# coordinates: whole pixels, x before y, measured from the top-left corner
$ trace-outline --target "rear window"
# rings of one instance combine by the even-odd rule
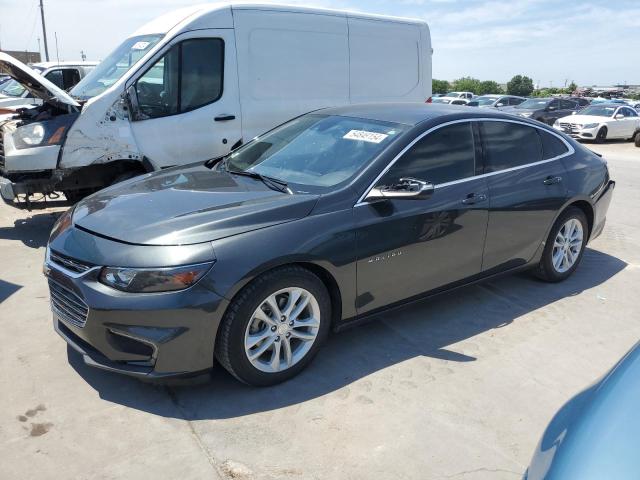
[[[495,172],[536,162],[542,160],[542,146],[540,138],[535,128],[516,123],[497,121],[481,122],[482,136],[484,141],[486,156],[485,173]]]
[[[538,130],[539,135],[542,142],[543,154],[543,159],[550,159],[564,154],[568,152],[568,148],[566,146],[559,138],[554,135],[549,133],[542,130]]]

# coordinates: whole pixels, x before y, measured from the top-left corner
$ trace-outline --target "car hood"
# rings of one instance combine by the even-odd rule
[[[575,115],[571,115],[563,117],[558,120],[560,122],[567,122],[580,124],[597,123],[602,123],[612,119],[606,117],[591,115],[583,115],[577,114]]]
[[[75,226],[101,236],[126,243],[146,245],[184,245],[210,241],[298,219],[309,215],[319,195],[303,194],[290,194],[273,190],[257,179],[230,174],[223,170],[210,169],[200,164],[170,169],[130,180],[101,191],[80,202],[74,210],[73,221]]]
[[[81,106],[71,96],[51,82],[24,64],[7,54],[0,52],[0,75],[8,75],[23,85],[33,96],[57,107],[65,109],[72,107],[75,111]]]

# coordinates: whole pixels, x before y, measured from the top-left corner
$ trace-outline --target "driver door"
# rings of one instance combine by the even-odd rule
[[[480,273],[487,225],[489,200],[486,178],[476,176],[476,156],[479,160],[471,122],[461,122],[439,128],[425,136],[405,153],[374,186],[379,190],[385,186],[396,185],[408,177],[433,184],[433,190],[429,198],[413,198],[401,197],[361,202],[354,207],[358,256],[357,267],[357,308],[359,314],[366,313]]]
[[[179,36],[152,60],[144,72],[129,86],[128,90],[134,112],[131,124],[132,132],[140,151],[158,168],[204,160],[227,153],[241,137],[240,108],[238,89],[234,29],[206,29],[187,33]]]

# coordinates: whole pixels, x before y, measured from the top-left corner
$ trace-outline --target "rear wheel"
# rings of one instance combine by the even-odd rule
[[[293,377],[306,367],[325,340],[329,330],[331,311],[330,297],[322,281],[310,271],[298,266],[289,266],[274,270],[257,278],[238,294],[229,307],[219,328],[215,350],[218,361],[235,377],[248,384],[258,386],[274,385]]]
[[[548,282],[558,282],[566,279],[575,271],[582,257],[588,236],[588,225],[586,217],[583,211],[576,207],[568,207],[555,222],[547,239],[541,260],[534,272],[537,277]]]
[[[636,131],[634,137],[635,146],[638,147],[640,147],[640,131]]]
[[[598,131],[596,135],[595,142],[601,144],[605,142],[607,137],[607,128],[605,127],[601,127]]]

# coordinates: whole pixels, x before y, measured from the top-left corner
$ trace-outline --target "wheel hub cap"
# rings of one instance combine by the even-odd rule
[[[576,262],[579,256],[583,246],[583,231],[582,224],[577,219],[573,218],[564,223],[559,230],[554,241],[552,253],[552,263],[555,270],[559,273],[563,273],[569,270]]]
[[[291,287],[277,291],[262,301],[253,313],[245,332],[244,345],[247,358],[255,368],[264,372],[274,373],[286,370],[304,358],[311,348],[317,336],[321,322],[319,304],[314,296],[307,290],[295,287]]]

